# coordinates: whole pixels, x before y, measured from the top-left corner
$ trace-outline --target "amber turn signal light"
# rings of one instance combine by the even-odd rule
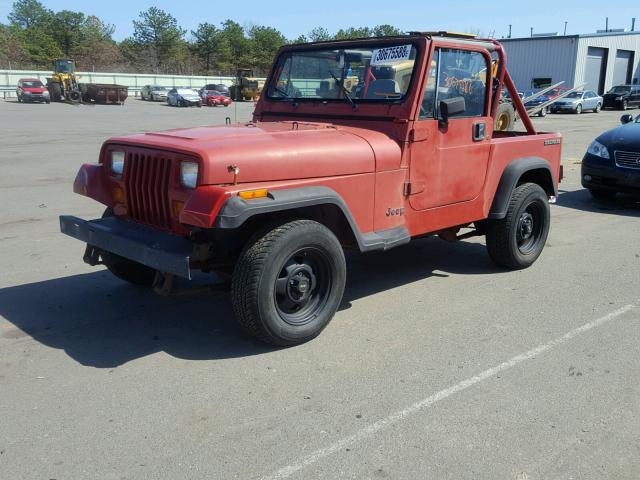
[[[243,199],[247,200],[259,198],[263,198],[268,196],[268,189],[258,189],[254,190],[244,191],[238,193],[238,196]]]
[[[175,218],[179,218],[180,214],[184,208],[185,204],[184,202],[174,200],[172,203],[173,210],[173,214]]]
[[[113,198],[116,203],[124,203],[125,201],[125,195],[124,191],[121,187],[117,186],[113,188]]]

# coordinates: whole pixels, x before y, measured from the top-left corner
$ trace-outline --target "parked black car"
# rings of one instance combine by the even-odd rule
[[[229,87],[223,84],[208,84],[199,90],[200,95],[202,96],[203,92],[206,91],[216,91],[220,93],[221,95],[229,97],[230,96],[230,92]]]
[[[613,108],[625,110],[630,107],[640,106],[640,85],[620,85],[614,87],[603,96],[604,100],[603,106],[606,108]]]
[[[622,126],[607,131],[594,140],[589,147],[582,161],[581,176],[583,187],[587,188],[596,199],[606,199],[613,198],[617,192],[640,193],[640,115],[634,119],[632,115],[626,114],[621,117]]]

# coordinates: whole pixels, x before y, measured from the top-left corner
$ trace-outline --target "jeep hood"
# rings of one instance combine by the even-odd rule
[[[230,167],[239,167],[238,183],[275,181],[324,177],[370,173],[376,170],[376,162],[399,169],[401,153],[398,144],[382,133],[364,129],[336,126],[328,124],[289,122],[260,122],[254,123],[212,127],[207,126],[142,134],[110,139],[107,144],[126,144],[158,150],[168,150],[198,157],[203,161],[199,184],[208,185],[232,183],[235,179]]]

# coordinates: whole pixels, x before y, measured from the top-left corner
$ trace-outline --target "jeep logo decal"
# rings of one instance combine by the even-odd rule
[[[404,215],[404,208],[388,208],[387,213],[386,211],[386,216],[399,216]]]

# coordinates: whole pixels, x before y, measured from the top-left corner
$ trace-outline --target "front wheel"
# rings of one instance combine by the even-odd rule
[[[515,270],[529,267],[540,255],[546,242],[550,226],[550,210],[546,193],[539,185],[532,183],[524,183],[516,188],[511,197],[505,218],[498,220],[492,220],[487,223],[486,243],[489,255],[494,262],[500,266]]]
[[[594,110],[595,113],[600,113],[602,107],[601,104],[600,105],[599,102]]]
[[[235,267],[232,280],[232,304],[238,322],[251,335],[276,346],[291,346],[306,342],[316,337],[328,324],[339,307],[343,295],[346,278],[346,264],[343,250],[336,236],[325,226],[310,220],[297,220],[276,226],[254,240],[245,248]]]
[[[625,99],[622,103],[622,108],[620,108],[624,111],[626,111],[628,108],[628,101],[626,100]]]
[[[539,116],[542,117],[546,117],[548,112],[546,106],[545,108],[541,109],[539,113]]]
[[[576,108],[575,110],[575,114],[579,114],[578,115],[582,113],[583,109],[582,105],[580,103]]]
[[[120,279],[135,285],[147,286],[151,286],[154,281],[156,272],[154,269],[115,254],[108,252],[102,251],[101,256],[104,264],[111,273]],[[102,216],[104,218],[114,216],[112,208],[107,208]]]

